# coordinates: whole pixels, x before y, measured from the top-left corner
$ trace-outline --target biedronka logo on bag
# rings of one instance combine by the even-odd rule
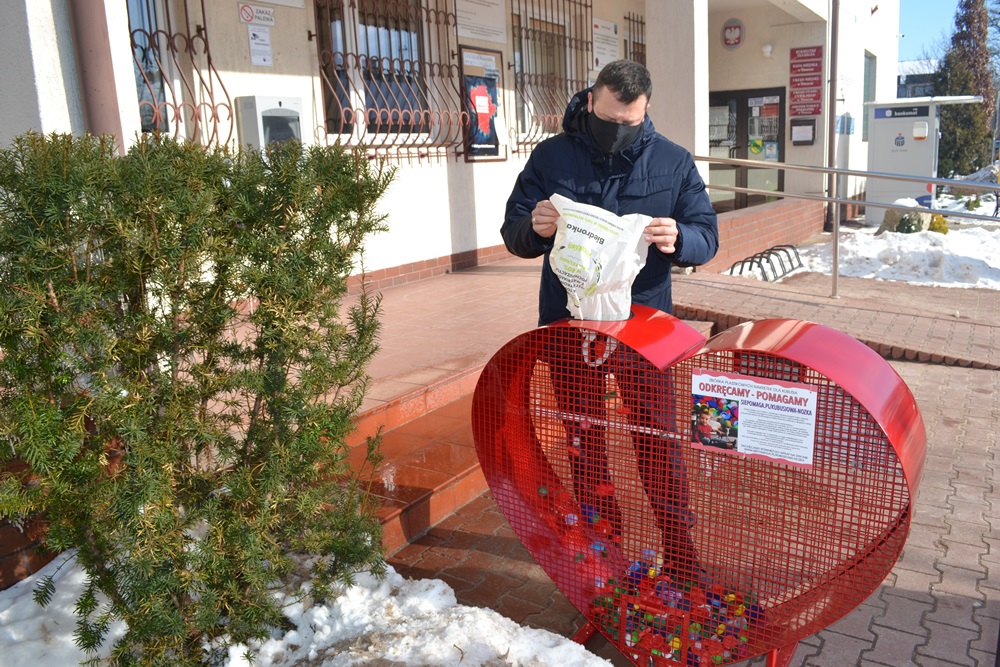
[[[560,214],[549,263],[568,293],[567,307],[573,319],[616,321],[629,319],[631,312],[631,285],[645,263],[649,243],[644,239],[644,230],[652,218],[641,214],[632,214],[621,217],[599,207],[575,202],[555,193],[550,200]]]

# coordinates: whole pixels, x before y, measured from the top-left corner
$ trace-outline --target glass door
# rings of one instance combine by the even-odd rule
[[[736,140],[737,127],[736,98],[714,100],[710,106],[709,157],[736,158],[739,147]],[[737,186],[737,168],[729,165],[711,164],[709,182],[713,184],[733,187]],[[738,194],[730,191],[709,189],[710,197],[716,212],[736,209]]]
[[[747,159],[767,163],[776,163],[780,161],[783,116],[781,96],[777,95],[747,97]],[[774,167],[747,168],[747,187],[759,190],[766,190],[776,192],[780,189],[781,171]],[[758,205],[770,201],[775,201],[777,197],[748,193],[746,206]]]
[[[750,188],[778,193],[783,187],[783,171],[767,164],[783,161],[784,126],[785,116],[784,106],[785,92],[783,88],[740,91],[725,91],[712,93],[710,97],[709,128],[709,156],[744,159],[762,163],[760,167],[721,165],[710,165],[709,184]],[[737,193],[710,189],[710,197],[717,212],[743,208],[779,199],[777,195]]]

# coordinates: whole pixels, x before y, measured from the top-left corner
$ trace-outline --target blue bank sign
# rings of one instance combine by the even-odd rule
[[[929,106],[913,106],[911,107],[875,107],[874,119],[901,118],[929,117]]]

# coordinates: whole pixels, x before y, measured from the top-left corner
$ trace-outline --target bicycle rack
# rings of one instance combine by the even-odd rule
[[[756,266],[761,279],[770,282],[776,281],[788,275],[795,270],[804,267],[796,247],[789,245],[778,245],[734,263],[728,270],[728,275],[745,275],[745,270],[751,275],[758,275],[753,271]]]

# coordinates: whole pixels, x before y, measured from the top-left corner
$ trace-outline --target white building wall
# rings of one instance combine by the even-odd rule
[[[826,3],[804,2],[794,9],[784,2],[787,12],[777,7],[778,3],[762,2],[759,6],[736,11],[718,11],[709,14],[709,54],[712,90],[738,90],[758,88],[785,87],[788,95],[790,56],[791,48],[824,45],[824,80],[829,82],[832,47],[829,40],[830,24],[828,20]],[[841,0],[841,6],[837,53],[838,71],[836,114],[853,118],[854,133],[838,135],[835,147],[838,167],[863,170],[867,167],[867,144],[862,139],[865,52],[875,55],[877,65],[877,97],[894,98],[898,48],[899,0],[891,0],[875,4],[858,0]],[[816,118],[816,142],[810,146],[793,146],[786,96],[785,163],[826,166],[828,145],[826,140],[829,121],[829,94],[824,89],[821,115]],[[785,175],[785,191],[824,195],[826,189],[826,176],[788,170]],[[746,30],[745,42],[738,50],[726,50],[718,37],[725,21],[735,17],[743,22]],[[856,196],[864,189],[863,179],[841,178],[841,196]],[[767,59],[760,49],[766,42],[772,45],[772,55]]]
[[[880,1],[875,12],[870,11],[874,5],[858,0],[849,0],[841,2],[839,71],[838,76],[838,114],[853,119],[854,133],[837,135],[837,166],[854,170],[866,170],[868,166],[868,145],[863,136],[864,115],[864,70],[866,53],[874,55],[876,66],[876,83],[874,99],[887,102],[896,98],[896,76],[898,65],[899,0]],[[839,193],[842,198],[859,197],[864,191],[865,179],[852,177],[840,177]]]
[[[507,199],[527,158],[508,151],[507,161],[469,164],[461,157],[444,160],[402,162],[396,165],[396,178],[379,207],[387,217],[388,231],[369,240],[364,258],[366,271],[374,271],[503,244],[500,231]],[[323,100],[315,42],[304,37],[315,28],[312,4],[306,1],[302,8],[271,5],[275,21],[270,30],[274,64],[270,67],[250,65],[247,25],[240,23],[236,4],[208,4],[207,9],[214,64],[230,98],[257,94],[300,97],[303,102],[302,124],[305,141],[312,143],[336,142],[337,136],[326,134],[321,124]],[[593,17],[619,24],[619,54],[624,54],[624,17],[627,12],[645,14],[644,0],[593,0]],[[659,110],[681,115],[685,105],[667,104],[679,87],[672,79],[670,67],[649,62],[654,78],[654,100],[660,100]],[[512,57],[509,17],[506,44],[461,38],[458,43],[502,51],[505,68]],[[514,123],[513,71],[507,67],[504,72],[505,95],[502,104],[508,126]],[[694,57],[686,44],[674,43],[672,60],[687,59],[694,78]],[[698,125],[692,116],[685,121],[687,130],[670,135],[680,143],[688,145]],[[651,40],[658,28],[646,13],[646,49],[667,40]],[[707,82],[707,63],[701,80]],[[693,0],[703,6],[707,0]],[[670,128],[670,120],[660,123]],[[590,70],[591,80],[598,73]]]
[[[27,131],[44,133],[57,132],[81,133],[84,128],[84,119],[76,70],[74,50],[69,21],[69,11],[66,1],[39,2],[35,0],[7,0],[0,3],[0,39],[5,51],[4,65],[0,69],[0,145],[7,145],[15,137]]]
[[[141,137],[141,120],[137,102],[134,58],[130,41],[130,32],[126,2],[107,2],[105,11],[109,37],[110,54],[115,81],[115,90],[122,131],[122,147],[126,150]]]
[[[723,11],[709,13],[708,29],[709,41],[710,83],[712,91],[724,91],[782,87],[786,89],[784,162],[805,165],[825,165],[825,129],[827,125],[827,101],[825,91],[822,103],[822,115],[816,117],[816,141],[810,146],[793,146],[791,140],[791,118],[788,114],[788,93],[791,50],[799,47],[824,46],[824,78],[829,75],[826,22],[818,19],[804,22],[764,1],[760,6],[736,12]],[[815,174],[785,170],[784,191],[821,195],[824,191],[824,176]],[[746,30],[744,43],[736,50],[728,50],[722,45],[721,34],[725,22],[733,17],[742,21]],[[765,42],[772,45],[770,59],[761,51]]]
[[[505,202],[525,161],[509,153],[506,162],[466,163],[462,157],[436,160],[389,162],[396,170],[396,178],[378,207],[387,217],[388,232],[372,237],[365,248],[364,268],[370,272],[502,244],[499,230],[503,219]],[[303,105],[301,121],[305,143],[336,143],[337,135],[327,135],[323,126],[323,101],[316,42],[306,39],[307,31],[316,31],[312,3],[306,2],[303,8],[273,5],[274,25],[270,28],[273,60],[271,67],[251,65],[247,25],[240,22],[235,2],[207,5],[213,60],[230,98],[254,95],[301,97]],[[477,46],[504,51],[505,62],[510,59],[509,46],[475,40],[459,40]],[[502,104],[510,123],[514,97],[508,94]],[[513,73],[508,69],[504,73],[506,87],[511,88]],[[241,142],[234,131],[234,142]]]
[[[366,246],[365,269],[372,270],[397,266],[503,244],[500,232],[506,201],[524,161],[510,157],[507,162],[478,164],[473,168],[459,160],[399,165],[395,179],[379,209],[388,216],[388,233],[374,236]]]
[[[708,155],[708,97],[710,82],[710,62],[704,57],[708,46],[710,25],[707,0],[675,0],[671,2],[657,2],[653,0],[647,4],[647,63],[654,80],[654,92],[649,115],[659,132],[696,155]],[[707,163],[698,163],[703,179],[708,180]]]
[[[39,104],[35,88],[34,61],[32,56],[27,14],[25,4],[28,0],[11,1],[0,3],[0,43],[4,43],[7,56],[4,66],[0,68],[0,90],[5,91],[0,97],[0,142],[5,145],[19,133],[29,130],[42,131]]]
[[[282,97],[299,97],[302,102],[301,125],[304,143],[320,143],[323,137],[319,136],[322,99],[318,83],[319,71],[316,42],[307,39],[307,33],[316,30],[311,1],[303,7],[275,5],[259,5],[273,12],[274,24],[269,26],[273,63],[269,66],[251,64],[248,24],[241,22],[238,3],[205,3],[205,21],[209,25],[208,38],[214,66],[229,98],[258,95]],[[217,87],[212,91],[217,104],[225,100],[222,91]],[[233,144],[244,144],[234,125],[232,139]],[[191,24],[186,30],[195,35],[196,26]],[[225,123],[221,129],[224,136],[228,129]]]
[[[17,136],[26,132],[83,134],[87,128],[74,41],[70,6],[67,0],[38,1],[34,0],[8,0],[0,3],[0,39],[8,55],[0,72],[0,145],[6,146]],[[106,10],[118,108],[120,113],[124,143],[127,147],[135,140],[140,130],[127,14],[124,3],[108,3]]]
[[[830,56],[826,0],[767,0],[732,11],[711,11],[713,0],[593,0],[593,17],[623,24],[626,12],[644,16],[647,60],[655,84],[650,115],[661,133],[700,156],[708,153],[708,91],[788,87],[790,49],[823,44],[826,57]],[[366,270],[373,271],[501,245],[499,230],[507,197],[526,159],[509,151],[506,161],[467,163],[460,157],[398,163],[396,179],[380,206],[391,231],[373,238],[366,251]],[[0,71],[0,139],[4,143],[24,130],[82,132],[84,127],[67,0],[37,3],[32,0],[0,2],[0,35],[11,53],[21,54]],[[205,3],[214,65],[225,92],[216,88],[217,100],[252,95],[301,97],[303,134],[307,144],[335,141],[321,125],[322,99],[316,43],[305,36],[316,28],[312,1],[306,0],[301,7],[267,3],[275,18],[271,31],[273,66],[251,65],[247,25],[239,20],[238,3]],[[870,2],[842,0],[841,50],[840,58],[842,111],[855,117],[855,133],[842,142],[843,165],[861,169],[867,153],[861,139],[864,49],[878,57],[879,99],[893,97],[899,0],[883,0],[874,14]],[[125,2],[106,0],[119,101],[126,140],[135,135],[138,123]],[[825,166],[828,97],[825,93],[814,146],[792,147],[789,118],[785,120],[785,161]],[[507,10],[507,40],[504,44],[464,39],[456,42],[501,51],[504,68],[503,115],[513,125],[514,101],[510,18]],[[723,49],[720,37],[722,25],[729,17],[743,20],[747,39],[736,52]],[[816,193],[826,190],[823,176],[786,173],[785,190]],[[764,42],[774,46],[770,59],[760,52]],[[620,31],[620,54],[624,54],[624,33]],[[193,24],[186,31],[197,34]]]

